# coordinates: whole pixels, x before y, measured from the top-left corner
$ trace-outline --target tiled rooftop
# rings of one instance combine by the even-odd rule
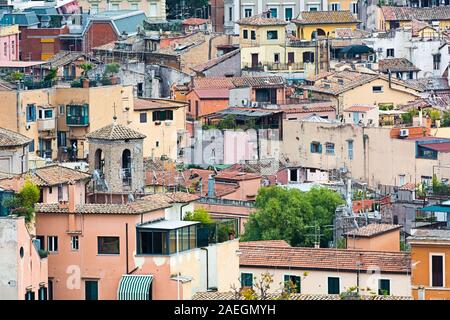
[[[213,291],[209,292],[198,292],[193,295],[193,300],[244,300],[244,297],[236,297],[236,294],[233,292],[216,292]],[[313,300],[342,300],[339,294],[302,294],[294,293],[289,296],[289,300],[306,300],[304,301]],[[363,295],[360,300],[412,300],[413,298],[409,296],[394,296],[390,295],[386,296],[378,295]],[[280,294],[268,294],[268,300],[278,300],[283,299]]]
[[[414,19],[423,21],[450,20],[450,6],[437,6],[429,8],[402,7],[393,6],[382,6],[381,9],[383,14],[386,21],[406,21]]]
[[[373,223],[350,231],[346,233],[347,236],[366,237],[371,237],[379,235],[391,231],[400,229],[403,226],[399,225],[387,224],[381,224]]]
[[[210,60],[194,67],[192,69],[197,72],[203,72],[232,57],[240,53],[240,49],[237,49]]]
[[[268,14],[267,12],[263,12],[263,13],[249,17],[243,18],[237,21],[237,24],[242,25],[263,26],[281,25],[283,26],[289,24],[285,21],[280,19],[274,18],[268,18]]]
[[[59,184],[64,184],[89,179],[92,175],[79,171],[57,164],[51,165],[35,169],[33,172],[24,175],[30,175],[32,180],[36,185],[41,186],[51,186]]]
[[[406,273],[410,272],[410,254],[401,252],[386,252],[343,249],[315,248],[296,247],[284,248],[277,246],[247,246],[244,244],[240,244],[240,267],[247,267],[273,268],[282,269],[302,269],[306,270],[311,269],[342,271],[355,271],[359,269],[363,271],[369,271],[376,267],[382,272],[389,273]]]
[[[187,103],[185,102],[166,99],[151,99],[139,98],[135,98],[134,101],[134,110],[150,110],[161,109],[176,108],[185,107]]]
[[[405,58],[387,58],[379,61],[379,71],[385,73],[387,73],[389,69],[392,72],[419,71],[421,70],[418,68],[411,62]]]
[[[366,112],[371,110],[375,108],[376,108],[376,106],[364,105],[354,105],[345,109],[344,111],[349,112]]]
[[[303,25],[308,24],[328,24],[351,23],[357,23],[358,21],[353,14],[349,11],[341,10],[343,11],[308,11],[300,12],[298,17],[291,21]]]
[[[31,142],[31,139],[23,135],[10,130],[4,128],[0,128],[0,147],[11,147],[22,146],[26,145]]]
[[[146,136],[132,129],[125,126],[118,124],[114,123],[89,133],[85,136],[89,139],[115,140],[143,139],[147,137]]]
[[[195,18],[189,18],[182,21],[183,26],[184,25],[200,25],[208,23],[208,21],[207,19]]]

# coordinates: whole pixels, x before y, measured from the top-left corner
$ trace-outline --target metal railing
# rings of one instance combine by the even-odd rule
[[[222,205],[233,206],[244,207],[253,208],[255,203],[252,201],[234,200],[217,198],[201,197],[198,201],[198,202],[208,204]]]
[[[254,65],[250,63],[243,64],[242,69],[246,70],[263,71],[265,70],[270,71],[278,71],[283,70],[281,71],[296,70],[304,70],[304,63],[302,62],[286,63],[266,62],[262,62],[255,65]]]

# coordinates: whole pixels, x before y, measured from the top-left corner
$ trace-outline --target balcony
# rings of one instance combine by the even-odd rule
[[[66,124],[69,126],[88,126],[89,124],[89,120],[88,105],[86,104],[84,105],[67,105],[67,109]]]
[[[48,119],[38,119],[37,121],[38,131],[51,131],[55,130],[56,126],[56,119],[54,118],[50,118]]]
[[[37,154],[38,156],[43,158],[47,158],[51,159],[52,157],[52,150],[37,150]]]

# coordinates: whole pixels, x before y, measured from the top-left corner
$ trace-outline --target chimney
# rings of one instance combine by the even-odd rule
[[[320,248],[320,243],[316,242],[314,244],[314,248]]]
[[[210,198],[214,198],[215,194],[214,190],[215,188],[215,184],[214,175],[210,174],[208,178],[208,197]]]
[[[75,185],[73,184],[69,184],[68,187],[68,208],[70,213],[74,213],[75,211]]]
[[[422,108],[419,108],[419,127],[422,127],[423,125],[423,113]]]

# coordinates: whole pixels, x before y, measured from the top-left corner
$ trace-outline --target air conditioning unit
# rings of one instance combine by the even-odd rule
[[[409,130],[407,129],[401,129],[399,135],[401,137],[407,137],[409,134]]]
[[[246,107],[247,107],[249,102],[248,99],[243,99],[242,101],[242,105]]]
[[[173,121],[168,120],[170,121],[166,121],[164,122],[166,126],[171,126],[172,122]]]
[[[255,108],[258,107],[258,102],[251,102],[251,107]]]

